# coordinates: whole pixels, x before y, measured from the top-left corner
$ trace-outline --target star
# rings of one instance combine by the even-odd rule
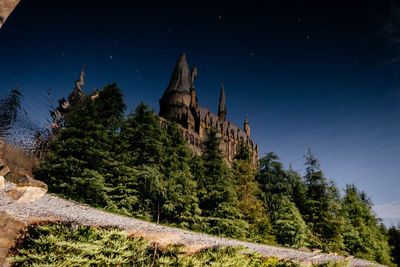
[[[113,56],[109,56],[109,59],[112,60],[113,58]]]
[[[254,53],[252,52],[251,51],[250,56],[254,56]]]
[[[310,35],[306,35],[306,39],[309,40],[310,40],[311,36],[310,38]]]

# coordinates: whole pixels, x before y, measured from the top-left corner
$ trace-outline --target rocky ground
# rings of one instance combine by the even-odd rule
[[[272,256],[289,260],[296,260],[305,263],[320,263],[330,261],[336,261],[345,260],[345,257],[328,254],[305,252],[281,247],[264,245],[213,236],[208,235],[156,224],[128,217],[107,212],[57,197],[47,193],[39,199],[31,202],[19,202],[9,197],[5,192],[16,186],[14,184],[6,183],[6,186],[0,190],[0,212],[3,211],[26,223],[37,221],[60,221],[73,225],[85,225],[107,227],[114,227],[125,230],[129,233],[134,235],[146,237],[162,246],[168,244],[183,244],[187,246],[189,251],[195,251],[204,248],[219,246],[244,246],[253,252],[257,252],[262,255],[267,256]],[[352,258],[348,258],[351,266],[368,266],[375,265],[368,261]]]

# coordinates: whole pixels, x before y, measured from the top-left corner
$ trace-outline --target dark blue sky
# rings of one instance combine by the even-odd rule
[[[186,52],[190,65],[197,64],[198,74],[195,85],[200,105],[217,111],[220,83],[223,79],[227,96],[227,117],[240,126],[247,114],[250,122],[252,137],[259,145],[262,153],[275,151],[287,168],[291,163],[294,169],[303,172],[303,156],[309,146],[318,158],[327,177],[335,180],[341,189],[348,183],[354,183],[372,198],[378,215],[388,224],[400,222],[400,6],[393,1],[361,1],[306,1],[287,1],[283,4],[248,7],[229,8],[225,6],[209,8],[142,8],[117,2],[85,1],[84,7],[73,1],[22,1],[0,30],[0,90],[5,91],[18,84],[24,96],[24,107],[38,124],[43,124],[48,117],[46,110],[48,89],[52,88],[54,98],[65,96],[72,90],[82,65],[86,64],[86,92],[102,87],[108,82],[116,81],[123,90],[130,112],[141,100],[158,111],[158,102],[168,84],[175,62],[182,51]]]

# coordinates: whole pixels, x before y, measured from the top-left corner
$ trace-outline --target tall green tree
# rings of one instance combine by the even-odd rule
[[[73,107],[70,111],[64,129],[60,130],[58,134],[51,143],[44,159],[41,163],[40,169],[36,175],[41,179],[48,184],[50,191],[74,198],[83,202],[98,205],[108,205],[108,198],[106,192],[104,175],[108,169],[108,164],[112,159],[112,155],[110,154],[111,142],[103,125],[96,123],[94,119],[96,115],[94,104],[90,98],[86,97],[80,104]]]
[[[216,131],[212,130],[207,134],[207,138],[203,142],[202,166],[203,174],[199,176],[202,180],[198,181],[199,186],[198,191],[200,208],[206,223],[204,226],[212,233],[225,235],[229,236],[244,237],[248,227],[247,223],[242,219],[242,215],[237,207],[237,193],[232,176],[232,173],[228,166],[226,161],[223,157],[220,147],[220,139],[217,135]]]
[[[342,215],[339,200],[338,190],[334,184],[327,181],[322,172],[320,166],[318,159],[312,154],[310,148],[305,156],[306,174],[304,178],[307,188],[306,190],[308,198],[306,204],[304,216],[306,222],[312,233],[311,245],[314,247],[318,247],[328,251],[340,251],[343,247],[343,238],[341,234],[344,226],[344,219]]]
[[[390,250],[387,237],[373,213],[372,208],[372,204],[364,192],[360,192],[355,185],[347,185],[345,191],[345,195],[342,201],[342,206],[346,216],[346,222],[343,234],[346,251],[352,255],[379,262],[385,264],[391,264],[390,254]]]
[[[259,198],[260,192],[261,194],[255,179],[255,172],[252,165],[251,156],[249,152],[248,146],[242,143],[239,147],[235,156],[235,160],[232,165],[232,170],[238,197],[238,202],[237,206],[242,214],[245,221],[249,223],[249,231],[248,236],[253,240],[264,243],[274,243],[274,238],[271,234],[271,225],[267,216],[264,204]]]
[[[296,205],[292,202],[293,192],[297,192],[301,185],[302,184],[297,174],[293,171],[285,171],[282,164],[279,160],[278,156],[272,152],[265,155],[260,161],[260,171],[257,178],[262,194],[262,198],[267,208],[267,212],[271,221],[273,230],[272,232],[276,237],[278,243],[286,246],[295,247],[299,247],[308,245],[309,233],[308,229]]]
[[[189,163],[191,159],[191,153],[185,145],[185,143],[175,123],[169,123],[166,129],[161,129],[159,120],[153,112],[148,110],[146,105],[142,103],[136,108],[135,113],[129,115],[127,119],[123,124],[119,137],[118,152],[117,158],[126,165],[134,168],[136,174],[132,178],[131,184],[136,186],[136,193],[137,205],[132,207],[132,211],[135,215],[156,221],[162,221],[177,224],[185,227],[189,227],[199,223],[199,216],[201,211],[198,207],[198,201],[196,191],[197,186],[191,174]]]

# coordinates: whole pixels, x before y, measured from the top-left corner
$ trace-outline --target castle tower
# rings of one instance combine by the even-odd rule
[[[219,101],[218,116],[222,121],[225,121],[226,119],[226,112],[225,99],[224,86],[222,82],[221,83],[221,92]]]
[[[191,71],[191,85],[192,83],[191,92],[191,100],[190,107],[192,108],[196,108],[197,104],[196,92],[195,91],[194,85],[194,81],[197,76],[197,67],[198,66],[194,65]]]
[[[250,128],[249,123],[246,115],[244,125],[244,130],[248,137],[250,137]]]
[[[185,53],[182,53],[179,58],[176,64],[173,72],[171,78],[170,82],[163,96],[159,101],[160,105],[160,116],[170,119],[174,120],[187,126],[187,118],[189,113],[189,109],[191,102],[191,90],[193,86],[192,81],[191,73],[190,73]]]

